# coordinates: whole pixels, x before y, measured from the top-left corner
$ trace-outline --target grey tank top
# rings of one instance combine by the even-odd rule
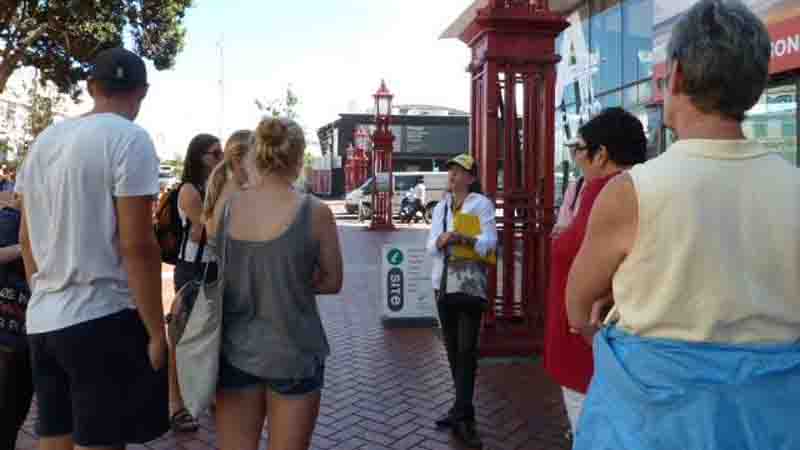
[[[235,367],[252,375],[263,378],[304,378],[313,376],[330,352],[328,341],[319,314],[312,279],[319,255],[319,243],[312,238],[311,199],[307,195],[302,198],[296,218],[283,234],[269,241],[247,241],[230,238],[216,240],[227,244],[223,301],[222,356]],[[227,223],[220,229],[227,229],[229,218],[227,213],[224,219]]]

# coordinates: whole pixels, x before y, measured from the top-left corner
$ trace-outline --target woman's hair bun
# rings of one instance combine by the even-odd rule
[[[266,145],[272,147],[280,147],[285,143],[288,137],[288,127],[279,118],[263,119],[257,127],[256,132],[260,141]]]

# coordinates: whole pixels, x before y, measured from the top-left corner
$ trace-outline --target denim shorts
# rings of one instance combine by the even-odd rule
[[[317,366],[312,377],[304,378],[289,378],[285,379],[271,378],[263,378],[252,375],[235,367],[223,357],[220,362],[220,368],[218,384],[218,388],[223,391],[234,390],[243,390],[259,388],[265,388],[275,392],[283,396],[302,396],[316,392],[321,390],[324,385],[324,363],[320,362]]]

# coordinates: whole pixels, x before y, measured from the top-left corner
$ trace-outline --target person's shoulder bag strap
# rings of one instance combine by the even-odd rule
[[[572,199],[570,207],[570,211],[574,211],[578,199],[584,182],[584,177],[579,177],[576,183],[576,185],[575,192]]]
[[[443,266],[439,289],[439,302],[445,297],[447,289],[447,277],[449,254],[449,246],[445,246],[443,250]],[[443,233],[447,232],[448,224],[448,217],[450,206],[448,203],[449,197],[444,202],[445,211],[444,211],[442,227]]]

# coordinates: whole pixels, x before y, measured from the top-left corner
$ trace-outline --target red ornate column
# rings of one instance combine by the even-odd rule
[[[490,310],[485,317],[480,351],[486,355],[529,355],[541,349],[549,269],[550,233],[555,222],[554,189],[555,66],[560,59],[555,53],[555,38],[569,25],[562,16],[550,11],[546,0],[487,0],[486,4],[460,31],[459,38],[471,48],[472,101],[471,150],[479,165],[479,174],[487,195],[494,200],[499,211],[498,222],[501,256],[490,277]]]
[[[376,105],[375,112],[375,130],[372,136],[373,143],[375,188],[373,190],[373,215],[369,229],[375,231],[393,231],[395,228],[392,222],[392,207],[391,202],[393,195],[394,184],[393,169],[393,143],[395,138],[389,127],[392,110],[391,105],[393,96],[387,88],[383,80],[379,89],[374,95]]]

